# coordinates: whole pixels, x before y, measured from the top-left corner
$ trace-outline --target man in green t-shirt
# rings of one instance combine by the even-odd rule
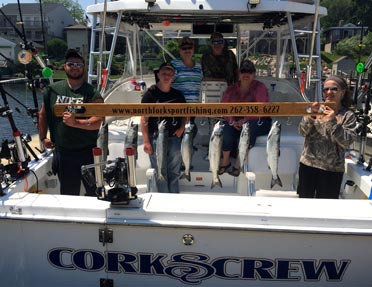
[[[81,165],[93,164],[93,159],[92,148],[96,146],[99,128],[104,118],[92,116],[88,118],[78,117],[73,113],[65,111],[62,117],[58,117],[54,115],[54,105],[57,103],[82,103],[103,102],[102,97],[96,89],[85,81],[84,75],[85,60],[76,50],[70,49],[66,52],[64,68],[67,76],[66,80],[59,81],[46,87],[42,106],[39,113],[39,138],[46,148],[55,148],[53,163],[54,167],[53,170],[57,173],[60,183],[60,192],[64,195],[80,195],[81,173]],[[86,195],[95,196],[95,185],[91,186],[83,182],[86,190]],[[50,139],[46,135],[49,127]]]

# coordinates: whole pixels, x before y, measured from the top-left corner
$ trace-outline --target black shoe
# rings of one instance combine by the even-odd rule
[[[224,174],[231,165],[231,163],[227,164],[229,165],[224,166],[220,166],[218,171],[218,175],[220,175]]]
[[[228,172],[228,174],[232,176],[237,177],[240,175],[240,169],[235,167],[232,167]]]

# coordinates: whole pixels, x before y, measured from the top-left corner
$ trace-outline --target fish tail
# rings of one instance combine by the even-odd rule
[[[277,184],[281,187],[283,187],[282,182],[279,176],[278,175],[276,179],[275,180],[272,176],[271,183],[271,190],[275,185],[276,184]]]
[[[180,177],[179,179],[186,179],[190,182],[191,181],[191,177],[190,173],[186,174],[187,173],[183,173]]]
[[[211,185],[211,189],[212,189],[216,186],[220,186],[222,189],[222,186],[223,188],[222,183],[218,175],[217,178],[219,180],[213,180]]]

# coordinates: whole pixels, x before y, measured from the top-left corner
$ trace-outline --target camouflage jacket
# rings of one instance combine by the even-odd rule
[[[228,50],[221,55],[216,56],[212,55],[211,51],[207,51],[202,57],[201,62],[202,69],[204,78],[224,78],[229,86],[235,82],[236,71],[238,70],[238,66],[236,60],[235,54],[232,51]]]
[[[300,162],[308,166],[334,172],[344,172],[345,168],[345,154],[346,148],[356,140],[357,136],[357,131],[358,126],[354,112],[350,110],[344,109],[338,113],[337,117],[342,119],[341,123],[337,123],[336,119],[326,122],[307,116],[303,117],[299,125],[299,133],[306,138],[305,139],[303,150],[301,155]]]

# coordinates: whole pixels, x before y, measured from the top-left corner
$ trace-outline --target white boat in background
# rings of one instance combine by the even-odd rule
[[[94,165],[84,168],[88,179],[95,181],[99,188],[99,198],[60,196],[58,179],[51,171],[52,154],[49,150],[27,164],[29,172],[9,185],[2,183],[0,202],[0,226],[1,230],[0,269],[2,286],[90,286],[214,286],[371,286],[372,276],[369,267],[371,260],[372,214],[371,193],[371,175],[365,163],[359,163],[360,154],[351,152],[346,161],[345,187],[339,200],[299,199],[296,193],[297,169],[303,142],[296,129],[300,116],[274,116],[282,125],[279,166],[279,174],[284,186],[274,190],[270,189],[271,174],[266,162],[266,137],[258,137],[256,146],[250,151],[245,173],[236,178],[226,174],[220,176],[224,188],[211,188],[212,176],[204,156],[207,151],[212,119],[198,118],[199,131],[194,143],[198,150],[193,154],[191,181],[180,180],[181,194],[167,194],[156,192],[153,182],[154,171],[150,167],[148,157],[143,151],[141,132],[138,133],[138,159],[130,148],[124,152],[124,144],[130,122],[138,123],[138,117],[123,117],[119,116],[109,118],[108,161],[104,161],[97,151]],[[141,36],[146,35],[163,48],[165,53],[172,57],[155,35],[158,31],[173,38],[188,36],[195,38],[207,38],[211,29],[221,29],[226,38],[235,43],[238,61],[253,54],[260,40],[271,43],[275,52],[259,72],[258,79],[267,85],[272,103],[293,102],[294,108],[298,102],[316,101],[321,99],[321,75],[319,18],[328,12],[314,0],[283,1],[213,0],[125,0],[107,2],[89,6],[87,12],[93,16],[92,39],[88,74],[89,81],[97,80],[107,104],[140,103],[141,91],[131,90],[132,78],[143,81],[149,86],[155,83],[154,72],[147,73],[138,60],[142,58]],[[125,69],[129,73],[109,88],[104,80],[109,74],[117,37],[125,37],[129,64]],[[202,82],[201,101],[206,105],[218,102],[226,85],[220,82]],[[102,31],[113,36],[111,50],[105,51],[94,39],[102,39]],[[306,74],[301,73],[301,58],[308,62]],[[88,170],[96,170],[96,178],[90,178]],[[292,63],[288,64],[288,53],[292,55]],[[115,182],[114,186],[108,185],[106,181]],[[112,196],[119,190],[119,198]],[[4,171],[2,177],[10,180]]]

